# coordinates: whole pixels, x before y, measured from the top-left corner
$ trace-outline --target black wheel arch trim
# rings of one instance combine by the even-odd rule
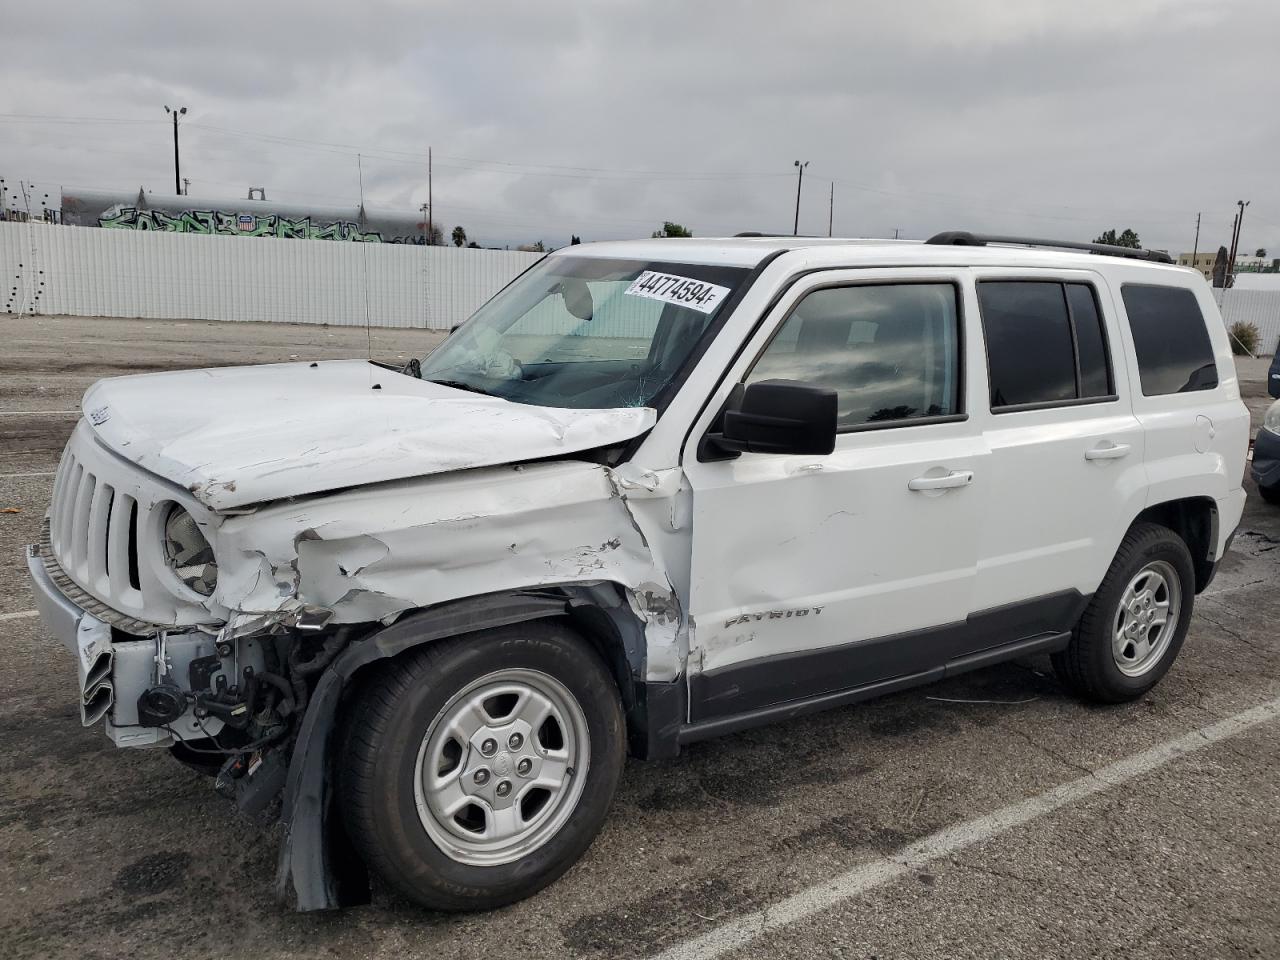
[[[301,911],[330,910],[370,902],[369,873],[342,825],[333,788],[333,763],[344,694],[359,671],[427,643],[512,624],[553,617],[568,619],[597,647],[618,684],[626,713],[630,751],[644,758],[677,753],[677,735],[685,717],[685,683],[645,683],[645,623],[630,609],[623,586],[607,581],[530,588],[451,601],[411,613],[385,628],[372,625],[363,637],[352,642],[321,674],[308,704],[289,763],[280,819],[283,831],[276,872],[276,899]]]
[[[1195,578],[1194,593],[1198,595],[1208,587],[1216,575],[1219,564],[1216,554],[1220,533],[1220,517],[1217,501],[1205,494],[1163,501],[1146,506],[1133,520],[1130,525],[1145,521],[1157,523],[1172,530],[1182,538],[1191,554]],[[1188,516],[1188,509],[1205,512],[1197,516]],[[1196,541],[1198,536],[1204,539],[1198,550]],[[1193,524],[1202,525],[1200,530],[1194,529]]]

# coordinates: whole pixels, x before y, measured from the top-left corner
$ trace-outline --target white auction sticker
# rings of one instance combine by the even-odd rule
[[[729,288],[698,280],[652,271],[643,271],[626,289],[625,294],[667,302],[705,313],[711,313],[730,292]]]

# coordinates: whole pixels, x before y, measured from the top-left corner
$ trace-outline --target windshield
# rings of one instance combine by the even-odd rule
[[[565,256],[543,259],[479,310],[420,364],[423,379],[523,403],[568,408],[607,408],[649,406],[682,367],[696,343],[748,272],[747,268]]]

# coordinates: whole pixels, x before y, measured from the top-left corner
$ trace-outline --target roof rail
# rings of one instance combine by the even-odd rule
[[[1165,252],[1097,243],[1086,243],[1008,236],[977,234],[965,231],[945,231],[932,236],[926,243],[936,245],[985,246],[992,243],[1036,247],[1043,247],[1085,251],[1106,255],[1170,264],[1174,262],[1171,256]]]

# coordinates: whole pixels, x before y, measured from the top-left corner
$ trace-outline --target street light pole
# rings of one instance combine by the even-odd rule
[[[802,162],[797,159],[793,164],[798,170],[798,176],[796,200],[795,215],[793,230],[793,235],[798,235],[798,223],[802,181],[804,168],[809,165],[809,161]]]
[[[182,196],[180,171],[179,148],[178,119],[180,115],[185,115],[188,109],[184,106],[172,109],[166,104],[164,110],[172,116],[173,126],[174,156],[175,194]]]

